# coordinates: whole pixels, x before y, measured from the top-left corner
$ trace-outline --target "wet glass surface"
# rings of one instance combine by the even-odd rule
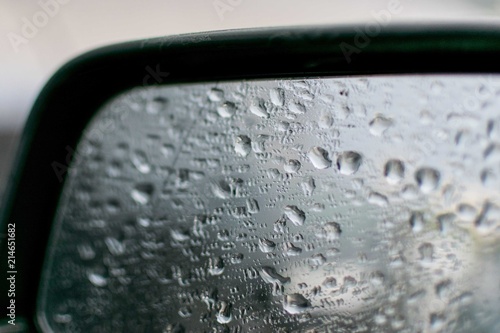
[[[124,93],[103,107],[83,135],[62,196],[44,272],[38,304],[38,319],[44,329],[59,332],[500,332],[500,95],[500,76],[414,75],[317,79],[252,81],[139,88]]]

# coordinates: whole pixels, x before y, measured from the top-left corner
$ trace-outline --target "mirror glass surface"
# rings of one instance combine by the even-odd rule
[[[92,119],[77,147],[66,147],[74,156],[62,194],[46,258],[37,311],[39,323],[47,331],[68,332],[500,332],[500,77],[492,75],[388,75],[333,78],[290,79],[190,84],[135,88],[111,99]]]

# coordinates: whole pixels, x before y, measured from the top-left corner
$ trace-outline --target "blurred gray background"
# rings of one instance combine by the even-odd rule
[[[128,0],[109,0],[105,1],[89,0],[0,0],[0,121],[0,195],[10,172],[10,168],[21,130],[34,100],[46,81],[61,65],[81,53],[97,47],[119,42],[158,36],[203,31],[240,28],[293,25],[362,23],[374,20],[374,13],[389,8],[391,1],[396,1],[400,13],[391,18],[391,24],[401,22],[487,21],[500,22],[500,0],[353,0],[349,1],[333,0],[153,0],[146,1]]]

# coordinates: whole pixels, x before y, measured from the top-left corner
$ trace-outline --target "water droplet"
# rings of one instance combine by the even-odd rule
[[[346,151],[339,155],[337,159],[337,167],[341,174],[347,175],[351,175],[357,172],[362,162],[362,158],[360,154],[356,152],[352,151]]]
[[[293,224],[297,226],[301,226],[304,224],[305,218],[305,213],[296,206],[292,205],[290,205],[284,207],[284,212],[286,216]]]
[[[170,234],[173,240],[177,241],[178,242],[184,242],[189,240],[190,238],[188,231],[184,231],[180,229],[175,228],[171,228],[170,230]]]
[[[273,241],[263,238],[262,237],[259,241],[259,249],[264,253],[268,253],[273,252],[276,246],[276,245]]]
[[[400,182],[404,179],[405,169],[404,163],[399,160],[394,159],[387,161],[384,167],[384,175],[386,179],[389,184],[396,184]]]
[[[298,172],[301,166],[300,162],[299,161],[294,159],[291,159],[287,161],[284,166],[284,170],[289,173],[294,173]]]
[[[388,200],[386,196],[381,194],[377,192],[371,192],[368,197],[368,202],[372,204],[374,204],[381,207],[384,207],[388,205]]]
[[[413,212],[410,218],[410,225],[413,231],[415,232],[419,232],[423,230],[424,224],[424,217],[422,213],[418,212]]]
[[[183,318],[187,318],[191,316],[192,314],[192,310],[188,307],[184,306],[179,309],[178,314]]]
[[[146,109],[147,113],[152,114],[157,114],[165,110],[167,106],[168,102],[168,100],[160,96],[157,96],[147,102]]]
[[[131,160],[133,164],[140,173],[146,174],[150,172],[151,171],[151,167],[149,163],[146,155],[143,151],[139,150],[136,150],[132,155]]]
[[[142,205],[148,204],[151,199],[154,189],[153,185],[149,183],[138,183],[131,192],[131,196],[133,200]]]
[[[485,169],[481,171],[480,178],[482,183],[485,187],[489,187],[493,188],[498,184],[499,178],[497,174],[491,169]]]
[[[331,115],[327,114],[322,114],[319,119],[318,122],[318,126],[323,129],[329,129],[333,124],[333,118]]]
[[[246,202],[247,211],[251,214],[254,214],[259,212],[260,210],[259,205],[256,199],[247,199]]]
[[[103,287],[107,285],[108,283],[108,279],[102,275],[95,272],[89,272],[87,275],[87,276],[89,280],[94,286],[99,287]]]
[[[280,107],[284,105],[285,98],[285,94],[283,89],[280,88],[270,89],[270,97],[271,101],[275,106],[279,106]]]
[[[209,275],[216,276],[221,275],[224,271],[224,265],[223,261],[220,257],[217,257],[213,258],[209,258],[208,265],[208,272],[211,274]]]
[[[229,118],[233,116],[236,112],[236,106],[234,103],[230,102],[225,102],[217,108],[217,111],[220,116],[224,118]]]
[[[296,246],[290,242],[286,242],[284,246],[284,254],[288,256],[296,256],[302,253],[302,249]]]
[[[267,283],[272,283],[270,284],[277,283],[284,284],[290,282],[290,278],[282,276],[283,275],[278,274],[274,268],[272,267],[265,266],[260,269],[259,273],[262,279]]]
[[[300,186],[305,196],[311,196],[313,193],[316,187],[314,179],[311,177],[304,179],[300,184]]]
[[[317,267],[323,265],[325,262],[326,264],[326,258],[320,253],[316,254],[314,254],[308,261],[309,265],[313,267]]]
[[[483,154],[485,161],[492,162],[500,162],[500,144],[495,143],[491,143],[485,150]]]
[[[120,255],[124,253],[125,251],[125,247],[123,243],[119,241],[115,238],[111,237],[106,237],[105,239],[105,243],[109,251],[112,255]]]
[[[440,180],[440,172],[432,168],[425,167],[417,170],[415,174],[415,178],[418,185],[420,189],[423,193],[430,193],[438,187]]]
[[[212,88],[212,89],[208,91],[207,95],[210,101],[215,102],[220,102],[224,97],[224,92],[220,89],[216,88]]]
[[[305,297],[300,294],[296,293],[288,295],[284,296],[283,306],[285,311],[286,311],[290,314],[297,314],[301,313],[305,311],[310,307],[310,303],[309,302]]]
[[[374,119],[370,121],[369,125],[369,129],[371,134],[377,136],[381,136],[392,124],[392,120],[391,120],[380,115],[379,115],[374,118]]]
[[[234,148],[236,153],[244,157],[246,157],[251,151],[251,140],[248,136],[244,135],[240,135],[236,137],[234,144]]]
[[[95,255],[95,252],[91,245],[89,244],[84,243],[77,246],[77,250],[82,260],[90,260],[94,259]]]
[[[331,241],[339,239],[340,236],[342,231],[341,228],[340,224],[336,222],[328,222],[322,226],[316,234],[317,237]]]
[[[232,318],[231,311],[231,304],[227,302],[223,301],[222,301],[218,303],[218,311],[216,316],[217,320],[220,324],[226,324],[230,322],[231,322]]]
[[[327,151],[320,147],[312,147],[307,154],[307,156],[315,168],[320,169],[325,169],[331,166],[331,161],[328,156],[328,152]]]
[[[302,104],[296,103],[291,103],[289,106],[290,113],[291,112],[295,114],[304,114],[306,110],[304,106]]]
[[[432,244],[428,243],[423,243],[423,244],[419,246],[418,250],[420,255],[420,258],[422,261],[429,262],[433,260],[434,248]]]
[[[337,280],[333,277],[328,277],[323,281],[322,285],[326,288],[331,289],[337,287]]]
[[[250,106],[249,108],[252,114],[262,118],[269,118],[269,114],[267,113],[266,108],[264,104],[264,101],[260,100],[255,100]]]
[[[485,235],[492,234],[490,233],[500,227],[500,207],[490,202],[486,202],[483,206],[481,212],[477,218],[474,223],[476,227],[479,232]]]

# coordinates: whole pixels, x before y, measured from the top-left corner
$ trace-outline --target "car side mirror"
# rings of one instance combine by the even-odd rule
[[[500,215],[500,75],[500,30],[494,26],[408,26],[388,26],[375,33],[363,33],[363,26],[290,28],[213,32],[125,43],[90,52],[65,65],[47,84],[33,107],[23,135],[0,218],[4,236],[1,241],[3,281],[0,297],[4,311],[0,331],[79,332],[219,332],[358,331],[499,331]]]

